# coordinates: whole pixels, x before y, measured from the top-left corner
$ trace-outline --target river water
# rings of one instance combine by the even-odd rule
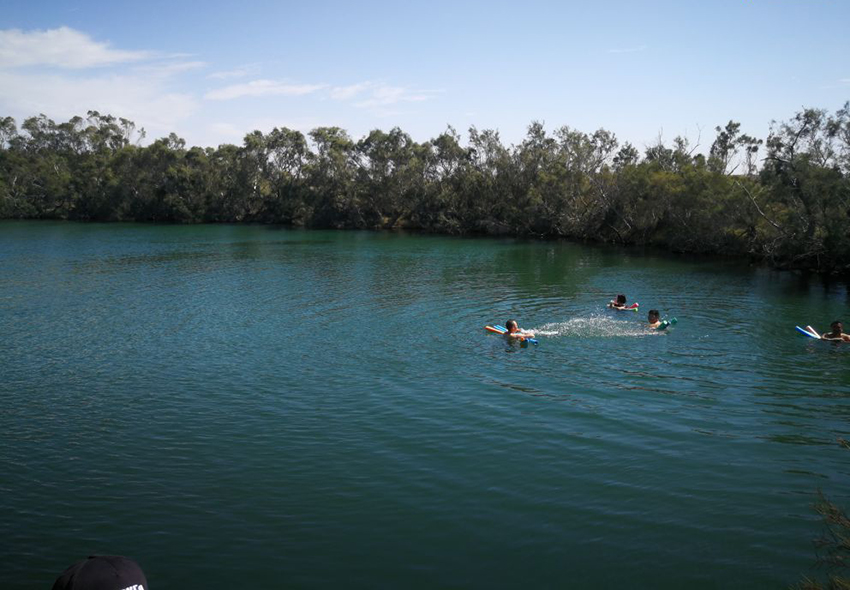
[[[575,244],[351,232],[302,231],[258,226],[169,226],[2,222],[0,234],[0,587],[47,588],[65,567],[91,553],[128,555],[140,562],[153,588],[322,587],[513,587],[776,588],[816,575],[813,540],[824,530],[812,507],[817,490],[850,507],[850,453],[835,441],[850,436],[850,346],[806,339],[794,331],[795,323],[823,330],[837,317],[850,324],[847,286],[725,262]],[[539,333],[537,346],[515,347],[482,328],[511,318]],[[642,326],[651,307],[680,321],[666,333],[651,333]],[[620,291],[640,304],[641,313],[608,311],[604,304]]]

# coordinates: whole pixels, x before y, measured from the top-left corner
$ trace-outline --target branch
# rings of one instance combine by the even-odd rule
[[[804,133],[808,131],[809,124],[808,121],[805,121],[795,135],[794,138],[789,147],[790,147],[792,155],[796,153],[796,145],[799,140]]]
[[[739,182],[736,180],[734,184],[741,188],[747,195],[755,207],[760,216],[770,223],[774,228],[783,233],[785,233],[782,227],[774,221],[767,216],[762,210],[749,190]]]
[[[699,147],[701,138],[701,133],[702,129],[698,124],[697,126],[698,132],[698,136],[696,141],[696,145],[687,153],[688,157],[691,157],[694,152]]]
[[[771,160],[779,162],[786,164],[791,164],[791,159],[786,159],[773,155],[766,155],[762,160],[762,161],[766,161]]]
[[[613,230],[616,234],[621,243],[626,244],[626,242],[623,238],[621,234],[614,225],[610,224],[606,224],[607,226]]]

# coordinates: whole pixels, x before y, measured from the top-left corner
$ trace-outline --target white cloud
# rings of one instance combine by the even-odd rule
[[[203,68],[207,66],[206,62],[198,61],[167,63],[138,67],[136,71],[141,71],[163,76],[169,76],[189,71]]]
[[[213,72],[206,77],[213,79],[225,80],[245,77],[251,75],[256,75],[259,71],[259,67],[253,65],[247,66],[230,70]]]
[[[0,30],[0,68],[17,68],[31,66],[49,66],[73,69],[78,69],[112,65],[143,60],[153,56],[149,51],[128,51],[112,49],[108,43],[96,42],[83,33],[67,27],[43,31],[26,32],[16,29]]]
[[[155,76],[135,75],[108,75],[77,78],[60,75],[44,75],[22,74],[0,70],[0,111],[16,117],[27,117],[41,113],[58,120],[66,120],[75,115],[84,115],[89,110],[95,110],[132,120],[148,130],[148,137],[154,137],[174,131],[178,123],[196,112],[199,103],[190,95],[171,91],[163,79]]]
[[[248,96],[252,97],[273,96],[298,96],[312,93],[324,88],[324,85],[308,84],[293,84],[268,80],[255,80],[247,83],[228,86],[207,92],[204,97],[209,100],[229,100]]]
[[[414,90],[404,87],[387,85],[389,84],[366,81],[360,83],[344,86],[333,87],[330,91],[330,98],[342,101],[351,100],[368,92],[367,96],[354,103],[354,107],[374,109],[400,103],[420,102],[429,100],[442,91],[436,90]]]
[[[334,87],[331,91],[331,98],[338,100],[348,100],[368,89],[374,86],[374,84],[368,81],[351,85]]]
[[[420,102],[432,99],[438,91],[414,91],[403,87],[391,86],[382,84],[374,88],[370,98],[354,104],[356,107],[365,108],[385,107],[386,106],[403,102]]]
[[[125,72],[130,72],[131,76],[149,79],[158,83],[170,83],[175,80],[179,80],[180,76],[188,72],[205,68],[207,63],[199,61],[192,61],[190,62],[176,62],[172,63],[164,62],[155,62],[123,70]]]
[[[260,79],[260,63],[248,63],[231,70],[216,70],[195,54],[176,54],[160,51],[123,51],[67,27],[45,31],[0,30],[0,114],[15,117],[20,123],[25,118],[43,113],[59,123],[92,110],[129,119],[146,129],[148,141],[176,132],[194,145],[216,145],[224,141],[240,143],[245,134],[254,129],[269,131],[275,127],[286,126],[306,133],[317,127],[332,125],[348,126],[350,132],[367,132],[375,117],[406,116],[401,107],[433,99],[440,90],[422,90],[380,82],[366,81],[345,85],[294,82],[286,79]],[[305,112],[287,112],[285,121],[280,119],[274,97],[295,97],[308,95],[328,100],[322,105],[317,101]],[[360,110],[348,125],[339,107],[340,102]],[[196,84],[200,76],[219,82],[208,82],[213,88],[199,89]]]

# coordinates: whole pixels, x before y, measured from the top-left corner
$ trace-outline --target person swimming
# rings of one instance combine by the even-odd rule
[[[825,333],[821,335],[821,339],[833,341],[846,342],[850,342],[850,335],[843,333],[843,325],[841,321],[837,320],[831,323],[830,327],[832,331],[829,333]]]
[[[512,340],[516,339],[523,340],[527,338],[534,338],[534,333],[530,331],[520,329],[516,321],[511,319],[504,324],[507,331],[505,335],[508,339]]]
[[[660,315],[658,310],[653,309],[648,312],[648,319],[649,327],[653,329],[658,329],[661,324]]]
[[[626,309],[626,296],[623,294],[617,294],[616,299],[609,302],[608,307],[614,309],[622,310]]]

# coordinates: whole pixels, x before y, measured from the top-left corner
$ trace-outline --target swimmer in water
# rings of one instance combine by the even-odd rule
[[[850,335],[843,333],[843,325],[841,321],[836,320],[830,324],[832,332],[822,334],[821,339],[833,341],[846,342],[850,342]]]
[[[516,321],[511,319],[506,322],[505,327],[507,330],[506,337],[511,340],[517,339],[519,340],[523,340],[527,338],[534,338],[534,333],[530,331],[519,329]]]
[[[626,296],[623,294],[618,294],[615,300],[610,301],[608,305],[609,308],[620,310],[626,310]]]
[[[653,309],[648,312],[648,319],[649,327],[653,329],[658,329],[661,324],[660,315],[658,310]]]

